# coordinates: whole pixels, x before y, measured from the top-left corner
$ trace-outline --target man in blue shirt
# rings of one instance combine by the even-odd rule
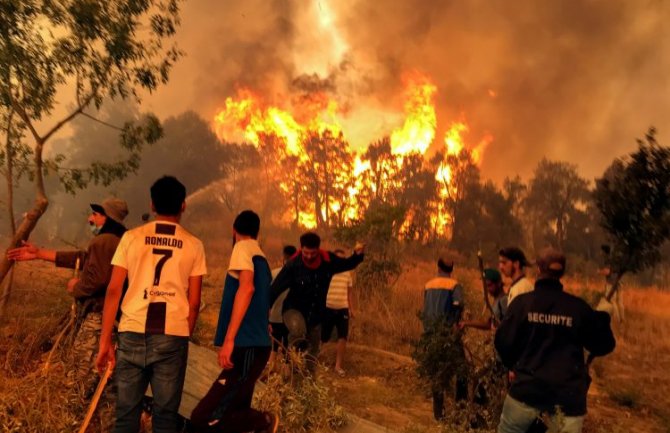
[[[233,225],[234,246],[224,285],[223,296],[215,340],[215,346],[221,346],[218,356],[219,364],[223,370],[206,395],[193,410],[191,421],[195,431],[204,432],[240,432],[273,433],[277,431],[278,416],[252,409],[251,404],[255,385],[270,357],[271,343],[268,329],[269,323],[271,271],[265,256],[258,243],[257,238],[260,227],[260,219],[254,211],[246,210],[237,215]]]

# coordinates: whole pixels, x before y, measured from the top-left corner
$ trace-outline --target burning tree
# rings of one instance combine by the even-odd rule
[[[174,35],[178,24],[178,0],[149,0],[140,2],[129,0],[54,1],[27,0],[3,3],[0,12],[0,109],[3,118],[9,118],[17,128],[28,133],[35,143],[32,152],[32,171],[36,193],[34,205],[17,229],[10,243],[11,248],[28,237],[47,208],[48,200],[44,186],[44,173],[50,166],[43,156],[50,139],[74,118],[84,114],[92,106],[99,108],[106,98],[136,96],[139,89],[154,90],[159,84],[167,81],[169,72],[180,53],[174,46],[164,47],[165,42]],[[146,126],[125,125],[120,133],[123,145],[129,152],[129,159],[113,164],[94,163],[91,167],[63,172],[62,179],[67,187],[80,188],[91,182],[110,182],[136,169],[139,163],[139,149],[144,142],[156,140],[161,134],[157,119],[150,117]],[[70,88],[73,94],[71,111],[43,130],[41,125],[53,114],[57,103]],[[13,264],[3,257],[0,267],[0,280],[4,278]],[[61,157],[51,162],[57,164],[63,161]]]

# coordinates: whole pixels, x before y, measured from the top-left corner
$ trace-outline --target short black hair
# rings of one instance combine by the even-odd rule
[[[151,200],[157,214],[168,216],[176,216],[180,214],[186,197],[186,187],[178,180],[172,176],[163,176],[154,182],[150,190]]]
[[[439,258],[437,262],[438,269],[445,273],[449,273],[448,274],[452,273],[454,266],[454,262],[450,260]]]
[[[256,239],[258,235],[260,228],[260,218],[254,211],[250,210],[245,210],[239,213],[234,221],[233,226],[236,232],[240,234],[240,235],[249,236],[254,239]]]
[[[287,245],[283,247],[283,254],[285,258],[291,258],[297,252],[297,248],[295,246],[291,245]]]
[[[301,248],[319,248],[321,240],[318,234],[314,232],[307,232],[300,236],[300,244]]]
[[[517,261],[520,265],[520,269],[526,267],[529,263],[524,253],[520,248],[516,247],[507,247],[503,248],[499,251],[499,255],[508,259],[513,262]]]

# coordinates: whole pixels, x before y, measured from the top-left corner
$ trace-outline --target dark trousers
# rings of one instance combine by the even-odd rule
[[[445,390],[441,389],[433,390],[432,394],[433,402],[433,411],[435,419],[439,421],[444,419],[445,415],[445,407],[444,402],[445,394]],[[455,401],[461,401],[467,399],[468,393],[468,388],[467,379],[463,377],[456,377],[456,390]]]
[[[262,430],[268,427],[271,421],[266,413],[250,408],[256,382],[262,373],[270,355],[271,347],[234,347],[232,355],[233,368],[222,371],[205,396],[198,404],[191,415],[192,432],[212,432],[229,433],[246,432]]]

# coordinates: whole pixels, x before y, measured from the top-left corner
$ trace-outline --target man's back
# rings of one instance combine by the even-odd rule
[[[155,221],[129,231],[124,234],[112,263],[128,270],[129,287],[121,305],[122,315],[119,327],[120,332],[128,331],[141,333],[189,336],[189,326],[188,279],[192,276],[204,275],[206,273],[203,243],[176,223]]]
[[[455,279],[445,276],[437,276],[426,283],[424,290],[424,307],[423,312],[424,326],[445,316],[450,323],[454,323],[458,322],[463,306],[463,299],[462,286]]]
[[[270,308],[270,286],[272,278],[270,269],[266,258],[258,243],[255,239],[248,239],[236,243],[231,254],[231,259],[225,281],[223,295],[215,339],[215,346],[222,345],[231,320],[235,299],[240,286],[240,271],[253,271],[254,285],[254,292],[235,339],[235,347],[262,347],[271,345],[268,330],[268,312]]]
[[[609,316],[594,312],[588,304],[581,299],[564,292],[560,281],[553,279],[542,279],[537,281],[534,291],[519,296],[510,305],[504,320],[496,334],[495,345],[505,365],[516,372],[516,378],[510,389],[511,396],[535,407],[544,407],[550,409],[559,404],[567,416],[584,415],[586,409],[586,392],[590,380],[584,360],[584,348],[598,357],[612,351],[615,343],[609,324]]]

